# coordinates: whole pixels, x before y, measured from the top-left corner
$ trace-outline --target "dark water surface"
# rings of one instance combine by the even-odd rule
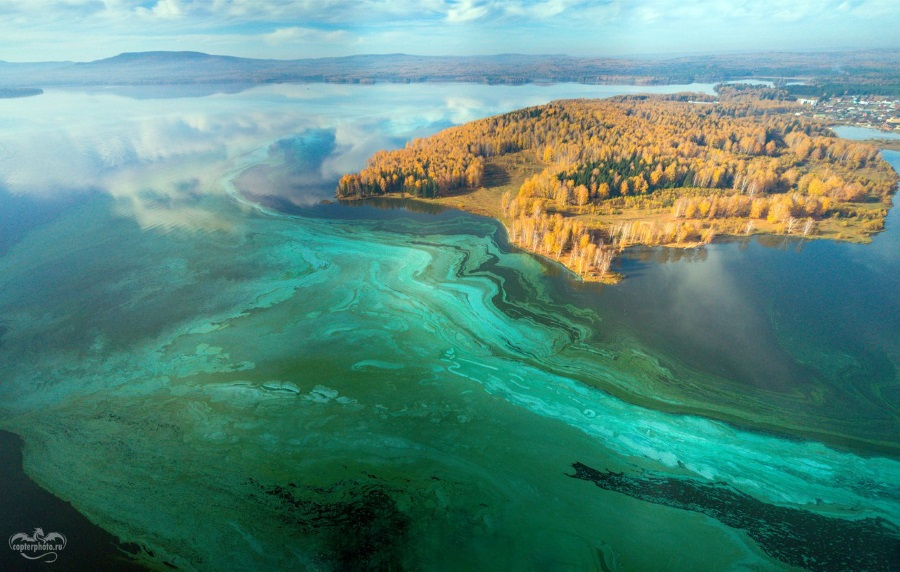
[[[68,570],[88,570],[109,569],[135,571],[146,569],[131,561],[128,551],[137,552],[138,546],[121,546],[116,538],[90,522],[69,504],[55,497],[28,479],[22,468],[21,440],[16,435],[0,430],[0,480],[3,484],[4,493],[0,498],[0,534],[4,540],[20,532],[31,535],[36,527],[42,527],[45,533],[60,532],[66,536],[66,547],[59,553],[58,562],[47,563],[42,560],[31,561],[10,550],[0,550],[0,569],[9,571],[18,570],[50,570],[57,568]]]
[[[633,336],[673,367],[687,367],[710,376],[711,388],[694,387],[709,401],[720,399],[713,392],[733,392],[734,407],[778,408],[784,417],[772,425],[789,427],[802,418],[808,420],[807,430],[832,434],[820,436],[832,445],[898,454],[897,404],[900,400],[900,294],[900,216],[894,208],[887,218],[887,229],[867,245],[787,238],[767,237],[718,243],[693,251],[633,248],[621,259],[621,270],[628,278],[619,287],[570,287],[563,278],[558,285],[580,307],[595,309],[604,319],[600,340],[611,342],[621,336]],[[884,155],[899,167],[898,153],[887,151]]]

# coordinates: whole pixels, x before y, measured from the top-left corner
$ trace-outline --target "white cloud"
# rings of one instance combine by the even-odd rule
[[[648,6],[649,7],[643,7],[636,12],[638,16],[640,21],[645,22],[652,22],[656,21],[661,17],[661,13],[657,10],[652,7]]]
[[[316,29],[293,26],[292,27],[280,28],[272,32],[262,36],[265,41],[271,44],[298,43],[344,43],[352,40],[351,34],[344,30],[325,31]]]
[[[446,13],[446,20],[451,23],[464,23],[473,21],[482,18],[488,14],[488,7],[482,4],[477,3],[473,0],[460,0],[450,6]]]
[[[498,2],[497,7],[502,9],[503,13],[508,15],[544,19],[556,16],[564,13],[570,11],[577,14],[581,10],[592,6],[599,7],[607,6],[606,2],[599,3],[593,2],[586,2],[583,0],[549,0],[547,1],[534,3],[530,2],[514,1]]]
[[[746,3],[725,0],[180,0],[0,0],[0,60],[87,60],[108,57],[124,51],[183,49],[242,56],[284,58],[395,52],[428,54],[531,53],[569,53],[575,55],[620,55],[631,53],[767,49],[891,46],[900,47],[900,38],[894,29],[900,18],[900,4],[893,0],[760,0]]]
[[[139,7],[135,10],[139,15],[146,16],[148,15],[156,17],[166,18],[170,18],[182,16],[184,12],[180,3],[179,0],[157,0],[156,4],[150,9]]]

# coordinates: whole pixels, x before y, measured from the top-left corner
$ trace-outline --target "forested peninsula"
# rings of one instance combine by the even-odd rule
[[[586,280],[615,281],[610,265],[617,252],[633,244],[691,247],[712,241],[718,235],[740,236],[761,233],[862,241],[882,229],[898,177],[873,145],[839,139],[825,124],[799,115],[799,104],[781,89],[720,86],[717,97],[695,94],[621,96],[612,99],[558,101],[468,123],[407,144],[403,149],[376,153],[361,172],[342,176],[336,192],[339,199],[359,199],[378,196],[402,196],[429,200],[497,218],[505,224],[513,244],[561,263]]]

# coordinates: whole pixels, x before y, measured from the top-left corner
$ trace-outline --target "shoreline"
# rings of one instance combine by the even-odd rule
[[[715,122],[680,97],[633,96],[603,100],[562,100],[460,125],[408,143],[405,148],[374,154],[362,171],[342,175],[335,190],[338,199],[351,200],[372,197],[408,199],[421,204],[439,205],[493,218],[505,226],[511,244],[559,263],[587,282],[617,282],[621,277],[610,275],[611,262],[627,247],[637,245],[690,249],[713,242],[717,236],[789,236],[866,243],[881,230],[897,189],[897,172],[889,167],[876,146],[855,143],[812,122],[802,124],[796,103],[765,103],[767,94],[722,90]],[[757,114],[772,112],[772,126],[763,131]],[[645,131],[654,133],[653,146],[646,148]],[[695,124],[696,133],[684,128]]]
[[[884,231],[883,227],[875,232],[860,231],[847,237],[829,225],[827,234],[801,235],[788,233],[768,232],[757,227],[749,234],[736,234],[725,232],[717,232],[711,241],[698,240],[663,244],[650,244],[638,241],[630,243],[615,251],[614,260],[618,260],[625,250],[632,247],[667,248],[678,250],[699,249],[709,244],[755,238],[762,239],[769,237],[774,238],[802,240],[829,240],[854,244],[869,244],[872,236]],[[433,207],[438,206],[489,218],[502,225],[509,238],[511,231],[507,217],[498,216],[499,207],[494,211],[479,204],[468,204],[465,199],[471,194],[496,192],[497,190],[483,187],[465,194],[454,194],[433,198],[422,198],[406,193],[387,194],[375,197],[355,198],[344,197],[336,200],[364,204],[369,200],[408,201]],[[559,265],[581,282],[614,285],[627,278],[627,275],[611,271],[599,277],[596,273],[580,273],[565,261],[566,255],[557,259],[532,249],[523,244],[509,240],[511,245],[546,262]],[[894,207],[889,205],[888,210]]]
[[[86,570],[110,569],[134,572],[149,570],[132,556],[142,552],[139,546],[123,542],[109,532],[93,523],[69,503],[51,493],[32,480],[23,469],[23,439],[17,434],[0,429],[0,479],[4,484],[5,491],[0,500],[0,534],[5,540],[19,533],[30,533],[39,525],[46,533],[57,532],[65,536],[64,548],[58,552],[57,565],[66,570]],[[31,562],[7,547],[0,550],[0,570],[38,569]]]

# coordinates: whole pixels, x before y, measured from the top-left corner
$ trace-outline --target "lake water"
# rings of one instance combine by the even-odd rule
[[[896,139],[900,139],[900,134],[892,132],[869,128],[845,125],[839,125],[831,128],[838,136],[850,139],[862,140],[873,139],[886,139],[891,140]]]
[[[366,567],[643,570],[896,569],[900,535],[900,377],[900,223],[894,208],[883,231],[868,246],[776,238],[718,243],[697,250],[633,249],[619,262],[627,280],[616,286],[582,285],[558,267],[511,248],[497,222],[451,210],[326,204],[341,173],[361,168],[369,154],[471,119],[565,97],[603,97],[647,88],[573,86],[381,85],[270,85],[232,93],[172,94],[126,91],[49,91],[38,97],[3,102],[0,120],[0,427],[23,438],[24,469],[33,480],[124,542],[140,546],[138,560],[190,569],[357,569]],[[42,528],[73,534],[51,520],[4,523],[3,535]],[[897,168],[900,154],[883,153]]]

